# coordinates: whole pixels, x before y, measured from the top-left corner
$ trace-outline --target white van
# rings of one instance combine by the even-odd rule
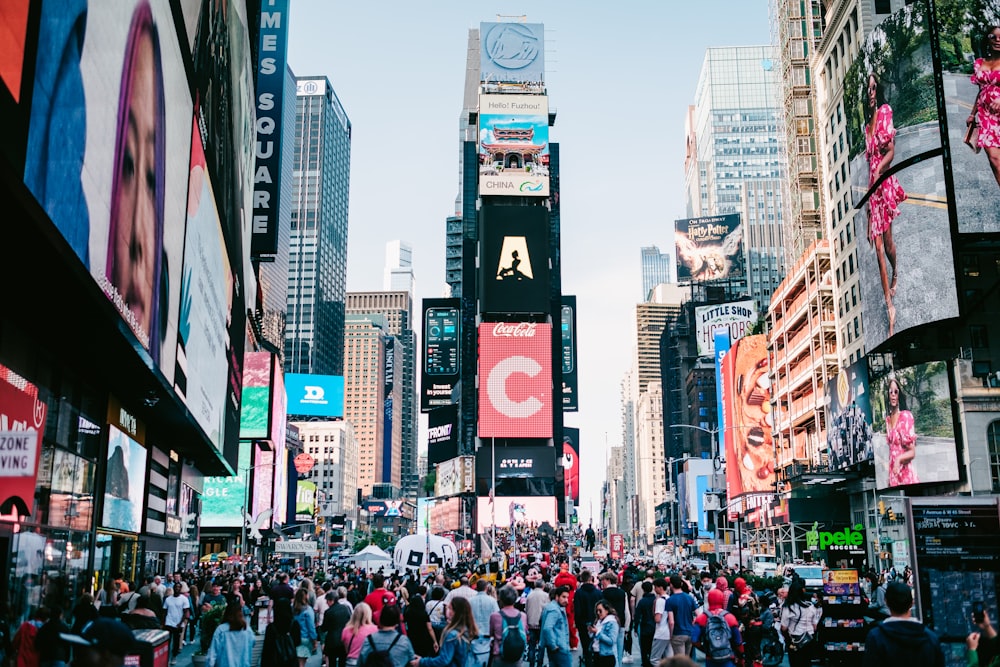
[[[768,577],[775,576],[777,565],[776,557],[772,554],[752,554],[750,558],[751,569],[756,576],[763,577]]]

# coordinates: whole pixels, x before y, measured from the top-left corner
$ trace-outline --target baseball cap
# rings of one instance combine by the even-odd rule
[[[108,650],[115,655],[124,656],[139,650],[139,646],[130,628],[124,623],[116,619],[100,618],[85,625],[80,634],[61,633],[60,638],[68,643]]]

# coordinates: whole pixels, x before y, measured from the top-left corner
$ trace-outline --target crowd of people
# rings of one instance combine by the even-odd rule
[[[94,597],[85,591],[70,610],[58,605],[42,607],[16,631],[6,650],[15,667],[65,667],[75,649],[74,665],[118,665],[135,644],[121,630],[159,628],[170,632],[170,654],[175,658],[186,643],[197,642],[210,667],[251,667],[254,645],[262,634],[261,666],[301,667],[318,655],[324,667],[573,667],[578,655],[581,667],[620,667],[633,662],[644,667],[687,667],[698,657],[708,667],[768,667],[788,662],[791,667],[810,664],[817,650],[823,602],[792,569],[777,590],[753,590],[751,573],[713,565],[707,570],[605,560],[585,569],[561,555],[565,542],[560,535],[528,531],[523,555],[495,565],[466,561],[423,577],[409,571],[367,571],[349,566],[317,571],[256,567],[229,570],[215,567],[146,578],[138,584],[110,576]],[[886,578],[870,573],[863,588],[872,623],[862,664],[873,667],[906,656],[908,667],[943,664],[942,649],[934,634],[910,617],[913,595],[904,575]],[[968,636],[969,664],[975,667],[1000,666],[1000,642],[987,614],[975,620],[979,631]],[[518,540],[522,535],[506,532],[504,540]],[[533,552],[547,541],[550,553]]]

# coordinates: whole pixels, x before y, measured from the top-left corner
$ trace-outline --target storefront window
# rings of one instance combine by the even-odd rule
[[[12,537],[9,602],[11,607],[13,627],[17,627],[41,605],[62,607],[70,624],[71,609],[82,589],[90,590],[90,580],[88,576],[88,559],[91,535],[88,533],[57,529],[37,529],[15,533]]]

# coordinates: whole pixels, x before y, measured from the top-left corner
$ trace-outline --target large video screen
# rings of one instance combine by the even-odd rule
[[[431,410],[428,414],[427,445],[427,463],[429,467],[441,462],[458,456],[459,440],[458,417],[458,406],[446,406]]]
[[[145,480],[147,452],[145,447],[115,426],[109,424],[109,436],[103,510],[101,525],[105,528],[135,533],[141,532],[143,527],[142,522],[146,485]]]
[[[238,464],[234,476],[206,476],[204,480],[202,502],[201,527],[206,528],[231,527],[240,527],[243,523],[243,515],[246,499],[249,469],[251,465],[251,451],[253,444],[249,441],[241,441],[239,445]]]
[[[534,95],[497,94],[479,96],[479,191],[482,196],[548,197],[550,193],[549,166],[549,121],[547,95]]]
[[[549,212],[544,206],[483,206],[480,214],[482,222],[480,259],[481,267],[481,312],[489,313],[541,314],[551,312],[549,276],[549,248],[548,244]]]
[[[188,184],[192,107],[187,78],[168,0],[124,0],[117,2],[74,3],[60,8],[47,6],[41,13],[24,174],[24,182],[169,383],[173,381]]]
[[[577,301],[575,295],[563,295],[560,308],[561,342],[560,348],[561,352],[562,404],[563,412],[576,412],[579,408],[579,390],[577,364]]]
[[[460,375],[461,330],[460,299],[424,299],[422,303],[423,313],[424,348],[421,389],[421,411],[428,412],[440,407],[453,405],[457,402],[455,394]]]
[[[873,444],[872,413],[868,379],[867,359],[863,358],[839,372],[827,388],[829,407],[827,427],[827,442],[830,467],[836,469],[842,469],[864,461],[870,461],[873,456]]]
[[[745,277],[745,259],[743,251],[743,229],[739,213],[725,215],[675,220],[675,238],[677,277],[679,282],[700,282]]]
[[[344,416],[345,400],[345,381],[343,376],[336,376],[289,373],[285,379],[288,403],[288,414],[300,416],[313,416],[335,418]]]
[[[723,397],[725,416],[725,449],[727,496],[731,500],[747,493],[774,493],[776,480],[775,471],[775,452],[772,437],[771,389],[768,375],[769,365],[766,335],[746,336],[734,342],[722,362]]]
[[[482,533],[487,532],[494,525],[499,528],[509,528],[512,524],[521,525],[540,524],[547,521],[551,526],[556,526],[557,501],[556,497],[520,496],[500,496],[493,498],[479,496],[477,500],[477,515],[476,520],[477,532]]]
[[[240,418],[240,437],[244,439],[262,439],[268,437],[269,433],[271,366],[271,353],[266,351],[259,352],[245,352],[244,357],[242,396]]]
[[[479,411],[478,434],[481,438],[498,437],[551,438],[553,430],[551,324],[531,323],[498,322],[481,324],[479,328]]]
[[[947,192],[942,158],[938,156],[942,142],[935,90],[928,3],[923,1],[909,4],[883,20],[869,35],[845,77],[844,88],[852,188],[856,213],[854,220],[858,244],[858,258],[864,313],[865,344],[869,352],[877,351],[886,341],[902,331],[958,315]]]
[[[1000,0],[936,0],[937,28],[943,81],[947,131],[951,157],[955,204],[959,233],[1000,233],[1000,86],[1000,74],[995,69],[1000,46]],[[971,125],[974,131],[965,142]]]
[[[957,481],[959,472],[948,376],[948,362],[939,361],[895,370],[873,382],[871,396],[874,434],[873,447],[877,489]]]
[[[579,435],[581,431],[577,428],[563,426],[562,465],[564,469],[564,478],[565,496],[572,498],[575,505],[579,505],[580,497],[580,444]]]

